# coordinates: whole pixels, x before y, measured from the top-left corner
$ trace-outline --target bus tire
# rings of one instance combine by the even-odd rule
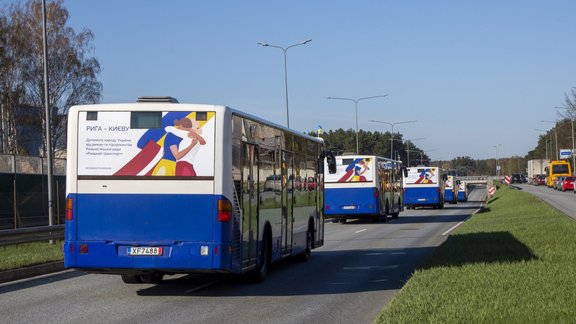
[[[314,237],[314,228],[312,224],[309,224],[308,229],[306,235],[306,247],[304,251],[305,252],[303,252],[297,256],[297,260],[301,262],[305,262],[309,260],[311,256],[311,251],[313,247]]]
[[[262,252],[261,256],[258,261],[256,268],[250,272],[249,277],[250,281],[254,283],[260,283],[264,281],[268,273],[271,262],[271,236],[269,228],[265,228],[264,237],[262,244]]]
[[[142,283],[140,275],[128,274],[122,274],[121,277],[123,282],[127,284],[137,284]]]

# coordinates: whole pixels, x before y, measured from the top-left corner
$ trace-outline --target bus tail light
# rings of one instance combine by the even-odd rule
[[[374,197],[377,198],[379,197],[379,192],[378,188],[374,188]]]
[[[66,205],[65,218],[66,221],[72,221],[73,219],[73,200],[72,198],[68,198],[66,201]]]
[[[218,202],[218,215],[217,217],[219,222],[227,222],[231,220],[233,211],[232,205],[230,201],[226,199],[219,199]]]

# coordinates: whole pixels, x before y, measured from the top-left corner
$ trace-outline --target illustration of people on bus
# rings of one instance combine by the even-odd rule
[[[185,117],[174,121],[174,126],[169,126],[165,128],[166,134],[164,141],[162,158],[153,169],[152,175],[177,176],[195,176],[196,174],[191,159],[183,159],[198,145],[205,145],[206,141],[201,135],[201,130],[197,122]]]
[[[337,182],[366,182],[367,180],[364,174],[367,170],[370,170],[368,166],[369,159],[364,160],[363,158],[359,158],[354,160],[345,170],[346,173]]]
[[[420,174],[418,180],[414,183],[419,184],[433,184],[434,170],[429,168],[425,168]]]

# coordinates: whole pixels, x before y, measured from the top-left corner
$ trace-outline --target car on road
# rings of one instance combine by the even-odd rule
[[[511,183],[523,183],[522,177],[521,174],[512,174],[511,181]]]
[[[563,179],[559,186],[560,187],[559,190],[563,191],[563,192],[567,190],[574,190],[574,185],[575,177],[573,176],[565,176],[567,177],[563,177]]]
[[[545,182],[546,176],[544,175],[536,175],[532,178],[531,183],[532,184],[537,186],[541,185],[545,185],[547,183]]]

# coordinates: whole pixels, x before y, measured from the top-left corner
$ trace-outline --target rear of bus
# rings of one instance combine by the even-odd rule
[[[570,163],[564,160],[554,160],[545,168],[546,174],[546,182],[548,187],[552,188],[554,185],[554,179],[561,176],[571,176],[572,172]]]
[[[428,167],[423,166],[419,167],[415,167],[407,168],[407,176],[403,178],[404,184],[404,193],[403,200],[404,204],[408,209],[418,207],[422,207],[427,206],[435,208],[443,208],[444,202],[444,183],[446,176],[439,174],[441,170],[437,167]]]
[[[375,157],[371,156],[336,156],[336,173],[329,173],[329,168],[325,166],[324,214],[326,218],[331,218],[336,221],[344,222],[348,219],[369,218],[373,218],[379,215],[381,208],[379,202],[379,197],[380,193],[375,183],[376,179]]]
[[[69,113],[67,183],[67,200],[64,266],[94,272],[123,274],[123,279],[140,274],[150,274],[204,272],[239,272],[239,266],[232,258],[234,232],[231,225],[232,203],[222,193],[222,170],[231,170],[231,165],[222,165],[224,150],[217,142],[228,130],[222,128],[221,121],[226,112],[225,107],[204,105],[189,105],[167,102],[141,102],[132,104],[72,106]]]

